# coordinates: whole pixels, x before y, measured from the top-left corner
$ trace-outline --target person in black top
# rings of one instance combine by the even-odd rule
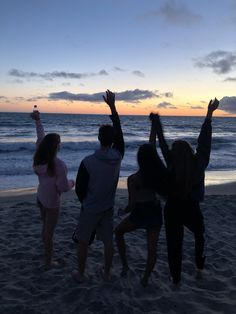
[[[144,287],[148,285],[149,279],[156,262],[157,244],[162,224],[162,210],[160,200],[161,196],[165,195],[167,171],[156,150],[156,129],[152,120],[152,116],[149,117],[152,122],[150,135],[148,144],[144,144],[139,147],[137,155],[137,159],[139,168],[138,171],[128,177],[127,183],[128,187],[128,204],[124,210],[124,213],[131,213],[115,228],[116,242],[122,265],[121,276],[126,276],[129,269],[124,236],[125,234],[141,228],[146,230],[147,242],[147,257],[145,269],[140,282]]]
[[[164,137],[160,120],[157,113],[154,118],[160,146],[169,171],[168,198],[164,210],[164,214],[166,234],[169,266],[172,279],[174,284],[178,284],[181,279],[182,249],[183,235],[185,226],[194,234],[195,240],[195,261],[198,270],[203,270],[205,260],[204,251],[204,222],[202,212],[198,203],[204,199],[204,184],[205,170],[209,163],[211,148],[212,130],[211,121],[213,113],[218,107],[219,102],[216,98],[209,102],[207,114],[199,135],[197,148],[195,153],[190,145],[186,141],[178,140],[173,143],[170,150]]]

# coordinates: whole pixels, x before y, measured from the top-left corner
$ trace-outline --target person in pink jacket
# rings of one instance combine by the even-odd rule
[[[37,201],[41,212],[42,228],[42,239],[44,244],[45,264],[45,270],[48,270],[53,267],[59,266],[57,262],[52,260],[53,250],[53,238],[54,230],[58,221],[60,204],[60,195],[64,192],[66,192],[73,188],[75,181],[67,179],[67,168],[65,164],[61,159],[57,158],[57,153],[60,148],[60,136],[56,133],[50,133],[45,135],[43,126],[40,119],[40,112],[35,111],[30,115],[35,122],[37,135],[36,150],[33,159],[33,165],[34,171],[38,177],[39,183],[37,191]]]

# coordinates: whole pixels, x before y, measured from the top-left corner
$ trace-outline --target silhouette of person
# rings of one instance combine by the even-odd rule
[[[112,265],[113,253],[113,211],[114,201],[119,175],[121,161],[124,155],[124,144],[123,135],[118,114],[116,110],[115,101],[115,94],[108,90],[103,98],[111,110],[111,119],[114,125],[104,125],[100,127],[98,137],[100,144],[100,149],[96,150],[93,154],[84,158],[80,165],[76,180],[76,193],[82,205],[77,231],[78,245],[77,244],[78,264],[78,271],[73,272],[74,279],[78,282],[84,281],[85,277],[84,275],[87,256],[87,248],[92,234],[96,229],[96,236],[104,243],[104,256],[105,264],[101,274],[105,281],[110,281],[111,277],[110,270]]]
[[[124,211],[130,214],[117,226],[115,230],[117,247],[122,261],[122,267],[121,276],[125,276],[129,268],[126,253],[126,249],[124,237],[125,233],[133,231],[140,228],[146,229],[147,237],[147,258],[145,270],[140,282],[144,286],[148,285],[149,278],[152,272],[156,262],[157,243],[162,224],[162,210],[160,202],[160,195],[155,192],[160,191],[159,187],[161,186],[161,194],[164,189],[163,185],[166,179],[166,169],[159,156],[156,150],[156,129],[153,121],[150,134],[149,144],[144,144],[139,147],[137,155],[138,164],[139,168],[137,172],[128,177],[128,204]]]
[[[172,279],[174,284],[178,284],[181,280],[182,246],[184,230],[184,225],[194,234],[195,242],[195,259],[197,270],[200,272],[204,267],[205,258],[204,253],[204,221],[199,202],[203,200],[204,194],[204,172],[208,165],[210,157],[212,133],[211,121],[213,113],[218,107],[219,102],[216,98],[209,102],[207,114],[199,135],[197,148],[195,154],[188,142],[181,140],[174,141],[170,150],[164,137],[160,120],[158,115],[155,115],[154,121],[155,121],[160,146],[169,171],[169,185],[168,198],[164,210],[165,225],[166,233],[169,266]]]
[[[33,167],[35,172],[38,177],[39,183],[37,191],[37,201],[41,211],[42,229],[42,239],[44,244],[45,266],[45,270],[48,270],[52,267],[60,266],[58,262],[52,260],[53,250],[53,236],[55,227],[56,227],[59,215],[61,193],[65,192],[73,188],[75,181],[67,179],[67,168],[64,162],[56,156],[60,148],[60,136],[56,133],[50,133],[45,135],[43,126],[40,117],[39,111],[35,111],[30,115],[35,122],[37,135],[36,150],[33,159]]]

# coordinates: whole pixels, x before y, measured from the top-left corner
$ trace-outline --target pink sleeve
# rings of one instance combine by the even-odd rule
[[[41,120],[36,120],[35,123],[37,136],[36,147],[38,147],[43,138],[44,138],[45,134],[43,126],[41,122]]]
[[[69,191],[72,187],[73,187],[71,183],[67,178],[67,168],[65,164],[62,160],[56,159],[56,183],[57,189],[59,192],[60,193]]]

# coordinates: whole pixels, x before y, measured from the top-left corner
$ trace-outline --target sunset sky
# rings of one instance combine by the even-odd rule
[[[146,114],[152,111],[157,111],[164,115],[204,115],[209,99],[216,97],[221,101],[221,110],[217,115],[226,116],[236,116],[236,0],[180,0],[59,0],[0,0],[0,30],[1,34],[0,49],[1,53],[0,64],[0,111],[21,112],[31,111],[35,103],[42,112],[77,113],[107,113],[108,109],[102,101],[102,94],[108,88],[116,93],[118,111],[122,114]]]

